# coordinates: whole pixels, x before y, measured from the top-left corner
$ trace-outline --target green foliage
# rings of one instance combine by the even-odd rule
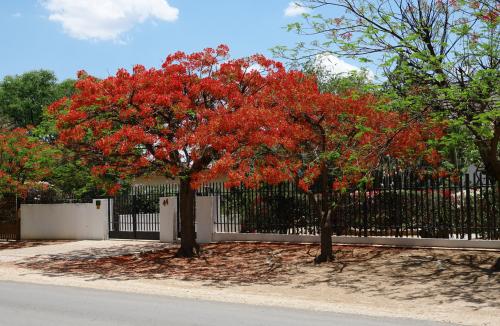
[[[43,108],[58,98],[58,95],[64,93],[64,89],[58,89],[57,80],[53,72],[45,70],[26,72],[25,74],[14,76],[6,76],[0,83],[0,114],[8,118],[17,127],[25,127],[29,125],[37,125],[41,122]]]
[[[63,193],[69,193],[78,198],[86,197],[86,195],[95,193],[98,188],[98,184],[94,177],[91,174],[89,168],[84,166],[79,160],[69,156],[66,151],[66,157],[60,160],[58,165],[53,168],[51,176],[47,178],[47,182],[55,189]]]
[[[60,154],[58,163],[52,170],[52,174],[47,180],[55,192],[67,193],[71,193],[74,197],[79,198],[85,197],[86,195],[95,193],[98,186],[98,181],[92,175],[89,167],[82,163],[76,154],[69,149],[55,144],[58,133],[55,124],[55,119],[44,110],[40,124],[32,130],[32,134],[38,138],[57,147]]]
[[[336,74],[329,73],[314,60],[310,60],[303,64],[302,69],[305,73],[314,74],[317,78],[319,88],[322,93],[329,93],[341,96],[351,97],[357,94],[359,95],[373,92],[377,89],[377,85],[368,77],[368,73],[366,70],[356,71],[352,71],[348,73]]]
[[[43,145],[52,144],[50,152],[46,151],[46,155],[37,156],[37,160],[45,160],[39,164],[45,170],[51,169],[42,179],[48,184],[52,191],[73,194],[78,197],[94,191],[97,185],[88,168],[84,167],[75,155],[65,148],[59,148],[54,144],[57,134],[54,118],[46,113],[47,106],[56,100],[65,97],[71,96],[75,91],[74,85],[76,81],[68,79],[58,83],[53,72],[45,70],[37,70],[14,76],[7,76],[0,83],[0,127],[8,128],[29,126],[35,126],[28,132],[34,141],[40,141]],[[23,158],[23,153],[16,153]]]
[[[302,42],[292,49],[281,46],[274,49],[275,55],[296,60],[306,59],[327,52],[343,57],[356,59],[360,62],[372,62],[380,67],[383,72],[384,81],[377,90],[389,99],[385,105],[386,109],[408,112],[412,114],[429,114],[448,125],[448,136],[443,138],[444,153],[448,163],[459,168],[472,163],[481,163],[492,177],[500,180],[500,109],[498,104],[500,79],[500,18],[497,2],[492,0],[466,1],[375,0],[337,0],[333,1],[305,0],[303,5],[314,8],[311,15],[304,16],[301,20],[288,26],[289,30],[304,35],[316,35],[316,39],[308,43]],[[327,91],[345,91],[344,80],[334,80],[326,86],[320,85]],[[340,9],[342,14],[336,17],[325,14],[329,7]],[[452,157],[461,157],[460,163]]]

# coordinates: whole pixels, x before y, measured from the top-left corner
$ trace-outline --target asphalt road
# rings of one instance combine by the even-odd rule
[[[8,282],[0,282],[0,325],[17,326],[55,326],[59,325],[70,326],[118,325],[123,326],[131,325],[148,326],[160,325],[189,326],[199,325],[208,326],[235,326],[258,325],[300,326],[331,325],[367,326],[390,325],[428,326],[442,324],[405,319],[387,318],[380,318],[334,313],[328,313],[269,307],[224,303],[159,296],[135,294],[87,289]]]

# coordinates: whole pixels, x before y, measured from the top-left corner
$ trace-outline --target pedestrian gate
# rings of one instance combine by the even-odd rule
[[[15,195],[10,194],[0,197],[0,240],[20,240],[20,221],[17,214],[18,210],[19,201]]]

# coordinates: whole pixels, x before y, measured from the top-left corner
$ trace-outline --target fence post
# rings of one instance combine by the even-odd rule
[[[159,197],[159,205],[160,238],[160,242],[167,242],[171,243],[176,241],[178,236],[177,228],[179,227],[178,222],[178,196],[172,196],[168,197]]]
[[[16,241],[20,241],[21,239],[21,216],[20,211],[21,203],[16,193],[15,202],[15,211],[16,231]]]
[[[364,190],[364,194],[363,209],[363,219],[364,233],[364,237],[368,237],[368,212],[367,201],[366,190]]]
[[[113,198],[108,197],[107,199],[107,203],[108,207],[107,208],[108,218],[108,222],[107,239],[109,239],[110,233],[112,230],[116,230],[114,227],[113,222],[114,224],[114,205],[115,199]]]
[[[470,176],[468,173],[465,176],[466,190],[466,208],[467,220],[467,224],[468,240],[471,240],[472,236],[471,227],[471,207],[470,188]]]
[[[137,219],[138,203],[136,195],[133,195],[132,198],[132,216],[133,222],[132,220],[133,226],[133,233],[135,240],[137,237]]]
[[[493,210],[493,222],[494,238],[495,240],[500,239],[500,234],[498,233],[497,224],[497,218],[500,214],[496,216],[496,212],[498,212],[500,208],[500,181],[495,180],[493,184],[493,189],[492,187],[493,195],[493,203],[494,201]]]
[[[196,196],[196,212],[197,234],[197,239],[199,243],[208,243],[212,242],[213,238],[214,222],[214,208],[217,198],[216,196]]]

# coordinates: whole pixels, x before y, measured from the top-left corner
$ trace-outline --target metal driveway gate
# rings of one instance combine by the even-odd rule
[[[173,184],[165,184],[167,185],[149,186],[137,186],[132,188],[129,192],[118,195],[113,200],[113,204],[109,214],[109,238],[135,239],[142,239],[159,240],[160,236],[159,217],[159,201],[160,197],[164,197],[177,195],[177,185]]]

